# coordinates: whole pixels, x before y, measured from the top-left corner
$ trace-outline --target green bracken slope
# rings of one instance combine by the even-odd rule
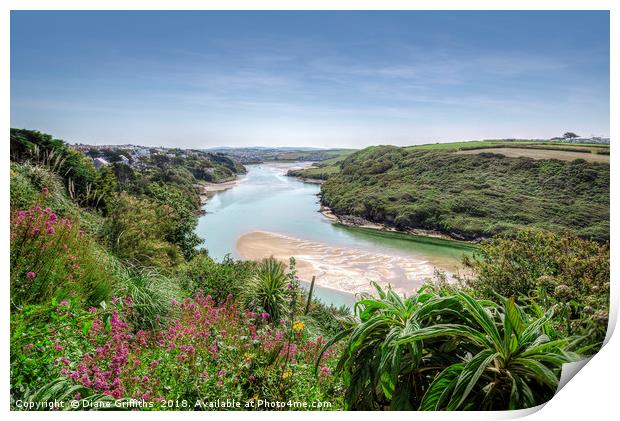
[[[609,165],[592,163],[579,159],[573,161],[535,160],[528,158],[508,158],[502,155],[487,153],[462,155],[440,150],[426,150],[388,146],[368,147],[351,155],[339,163],[340,171],[330,175],[322,187],[322,203],[340,215],[353,215],[406,230],[415,228],[437,230],[457,238],[472,239],[492,236],[513,228],[534,227],[555,231],[574,230],[579,236],[601,240],[609,239]]]

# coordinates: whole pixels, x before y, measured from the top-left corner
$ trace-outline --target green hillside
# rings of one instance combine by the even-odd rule
[[[609,165],[592,163],[579,159],[572,161],[548,160],[536,160],[528,158],[508,158],[499,154],[484,153],[465,155],[456,154],[451,150],[430,150],[420,147],[375,146],[367,148],[351,155],[335,166],[319,168],[324,174],[330,170],[329,179],[322,185],[322,203],[339,215],[354,215],[404,230],[416,228],[436,230],[457,238],[470,239],[493,236],[504,231],[527,227],[541,228],[553,231],[573,230],[580,236],[601,240],[609,239]]]

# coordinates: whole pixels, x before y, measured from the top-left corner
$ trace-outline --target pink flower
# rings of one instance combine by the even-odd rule
[[[55,229],[51,226],[48,226],[46,230],[47,233],[50,234],[50,235],[55,233]]]
[[[44,195],[46,195],[50,192],[49,191],[47,187],[43,187],[42,190],[41,190]]]
[[[254,382],[256,379],[257,378],[253,375],[251,375],[247,378],[251,381]]]
[[[57,215],[55,213],[51,213],[49,216],[49,220],[52,221],[56,221],[57,219]]]
[[[36,278],[37,274],[35,272],[29,271],[30,272],[27,272],[26,276],[28,277],[26,278],[32,279]]]

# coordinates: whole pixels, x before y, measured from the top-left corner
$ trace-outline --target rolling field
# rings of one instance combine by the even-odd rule
[[[539,160],[544,159],[557,159],[565,161],[571,161],[577,159],[583,159],[589,162],[606,163],[610,163],[610,155],[592,153],[587,150],[582,152],[578,151],[554,150],[550,149],[528,148],[498,147],[496,148],[470,149],[457,151],[456,154],[467,154],[494,153],[503,155],[507,157],[527,157]]]

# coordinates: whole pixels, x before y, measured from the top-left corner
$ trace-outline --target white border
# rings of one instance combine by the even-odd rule
[[[231,0],[227,1],[165,0],[91,0],[87,2],[75,0],[59,0],[54,2],[42,0],[9,0],[2,3],[3,12],[0,18],[0,67],[2,102],[0,119],[2,132],[8,134],[10,126],[10,40],[10,10],[139,10],[147,7],[152,10],[278,10],[372,10],[377,9],[402,10],[611,10],[611,115],[620,116],[618,76],[620,72],[619,59],[620,35],[619,2],[608,0],[581,1],[577,0],[536,0],[506,1],[476,0],[464,1],[452,0],[418,1],[388,0],[379,1],[363,0],[349,1],[331,0],[299,0],[294,2],[281,0]],[[620,341],[615,334],[608,343],[550,402],[539,409],[513,412],[399,413],[380,416],[405,418],[477,420],[514,418],[532,413],[529,418],[534,420],[561,419],[572,420],[609,419],[618,407],[617,384],[619,376]],[[3,316],[0,325],[0,336],[3,342],[1,364],[3,391],[0,401],[5,412],[9,407],[9,331],[8,282],[4,282],[4,297],[0,302]],[[2,191],[4,196],[0,210],[4,223],[0,230],[4,279],[8,279],[9,236],[8,231],[9,189],[7,178],[4,178]],[[612,296],[610,334],[615,326],[618,307],[618,286],[617,275],[620,263],[616,256],[615,239],[618,233],[617,222],[613,217],[611,221],[612,249]],[[224,413],[212,414],[221,419],[248,417],[261,419],[289,417],[288,413]],[[158,412],[154,413],[111,413],[88,414],[88,418],[111,417],[141,417],[168,418],[177,414]],[[343,419],[347,417],[372,417],[376,413],[308,413],[297,413],[295,417],[310,419],[318,416]],[[618,214],[618,193],[617,160],[612,158],[611,215]],[[9,141],[0,142],[4,159],[1,164],[5,177],[8,171],[9,155]],[[73,418],[84,417],[83,413],[47,413],[43,416],[53,418],[64,417]],[[19,416],[25,419],[39,419],[43,413],[13,413],[9,416]],[[613,143],[618,132],[618,119],[611,119],[610,135]],[[198,413],[187,413],[188,417],[210,416]]]

